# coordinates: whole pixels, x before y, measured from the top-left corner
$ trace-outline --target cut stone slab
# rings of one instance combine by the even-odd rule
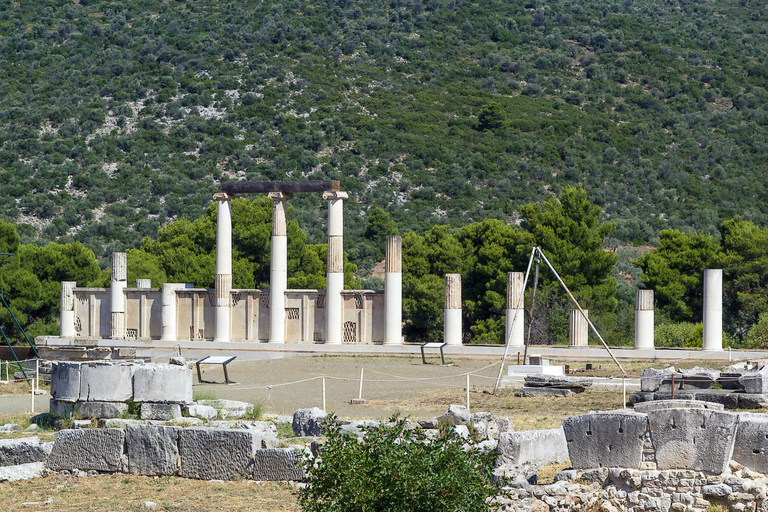
[[[703,409],[661,409],[648,412],[651,440],[656,452],[656,462],[658,470],[677,469],[687,469],[720,474],[724,472],[732,455],[738,422],[738,415],[728,412]]]
[[[194,404],[184,406],[184,413],[189,416],[210,420],[217,418],[218,412],[214,407],[206,405],[194,403]]]
[[[125,433],[122,429],[72,429],[62,430],[58,433],[51,453],[47,459],[47,467],[56,471],[77,469],[83,471],[93,470],[105,472],[115,472],[121,470]]]
[[[231,480],[253,476],[253,462],[256,451],[260,449],[260,436],[254,431],[242,429],[217,429],[194,427],[181,429],[179,439],[179,450],[181,458],[181,476],[196,479],[210,480],[214,479],[223,480]]]
[[[739,377],[739,383],[744,389],[745,393],[756,394],[763,394],[768,393],[768,367],[764,366],[757,371],[745,373]]]
[[[77,402],[74,406],[74,413],[84,418],[102,419],[107,418],[113,418],[122,416],[128,413],[129,407],[127,403],[117,402]]]
[[[675,367],[670,367],[666,369],[658,370],[653,368],[641,371],[641,392],[654,392],[658,390],[662,383],[665,377],[669,378],[675,371]]]
[[[138,402],[173,403],[193,403],[192,385],[193,379],[191,370],[185,366],[181,366],[169,364],[145,364],[137,367],[133,378],[133,400]]]
[[[759,409],[764,407],[768,407],[768,394],[749,394],[746,393],[742,394],[735,394],[738,399],[738,408],[743,409]]]
[[[576,391],[572,389],[549,388],[543,387],[531,387],[533,388],[524,387],[519,389],[518,394],[521,397],[564,397],[573,395]]]
[[[0,466],[12,466],[36,462],[44,462],[49,452],[45,450],[37,437],[27,437],[29,438],[9,439],[0,439]]]
[[[128,469],[130,473],[149,476],[165,476],[176,475],[180,472],[179,461],[179,427],[164,426],[127,425],[126,434],[126,441],[128,460]]]
[[[525,378],[525,387],[551,387],[565,389],[570,389],[583,391],[583,389],[592,385],[592,381],[589,379],[575,377],[546,375],[527,375]]]
[[[253,479],[261,481],[301,481],[305,479],[306,475],[304,469],[300,466],[301,456],[300,450],[293,448],[264,449],[255,451]]]
[[[442,421],[450,425],[465,425],[471,421],[471,413],[465,406],[456,404],[451,404],[445,413],[437,418],[438,422]]]
[[[71,362],[55,361],[52,366],[51,373],[51,389],[50,393],[53,398],[63,402],[75,402],[79,400],[80,394],[80,379],[81,363]]]
[[[635,405],[634,410],[639,413],[647,413],[652,410],[672,408],[692,408],[716,410],[722,410],[725,408],[722,404],[697,400],[673,400],[663,400],[638,403]]]
[[[36,478],[40,478],[44,476],[46,469],[44,462],[31,462],[12,466],[0,467],[0,482],[11,482]]]
[[[719,390],[710,390],[708,391],[704,391],[698,392],[694,395],[696,400],[718,403],[722,404],[725,409],[734,409],[738,408],[738,400],[741,393]]]
[[[74,410],[74,403],[61,401],[51,398],[49,404],[49,413],[56,416],[66,417],[70,417]]]
[[[427,419],[425,420],[418,420],[417,423],[422,429],[436,429],[437,427],[437,423],[438,423],[436,419]]]
[[[309,409],[300,409],[296,411],[293,416],[292,427],[295,436],[311,436],[313,437],[322,436],[322,425],[324,420],[327,416],[326,412],[316,407]]]
[[[482,440],[492,439],[497,440],[499,435],[498,426],[496,419],[490,412],[478,412],[471,415],[471,421],[474,426],[478,436]]]
[[[643,437],[647,430],[647,416],[630,411],[612,412],[591,413],[584,415],[564,418],[562,422],[572,467],[577,469],[611,467],[639,468],[642,461]]]
[[[740,378],[745,374],[750,372],[730,369],[722,372],[717,380],[718,384],[720,384],[723,389],[737,390],[743,388],[740,382]]]
[[[512,432],[504,432],[499,435],[497,450],[496,466],[533,466],[537,468],[542,467],[554,462],[563,460],[567,457],[568,451],[565,434],[563,428],[556,429]]]
[[[213,400],[201,400],[197,402],[199,404],[213,407],[218,412],[218,416],[222,419],[238,419],[243,418],[247,415],[253,413],[254,405],[250,403],[240,401],[220,399]]]
[[[130,363],[90,362],[81,364],[80,377],[80,386],[79,401],[108,402],[124,402],[133,398],[133,377],[136,366]]]
[[[141,404],[140,409],[140,419],[145,420],[161,420],[168,421],[182,417],[180,404],[151,403],[146,402]]]

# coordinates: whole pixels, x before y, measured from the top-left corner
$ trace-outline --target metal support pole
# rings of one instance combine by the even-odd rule
[[[362,398],[363,383],[364,373],[364,368],[361,368],[360,379],[359,388],[359,392],[358,399],[361,400]]]
[[[322,408],[324,412],[326,409],[326,379],[324,375],[322,378],[322,403],[323,407]]]
[[[470,377],[468,373],[466,376],[466,405],[468,412],[470,409]]]
[[[623,378],[622,383],[623,381],[623,408],[625,409],[627,408],[626,403],[627,403],[626,396],[626,378]]]

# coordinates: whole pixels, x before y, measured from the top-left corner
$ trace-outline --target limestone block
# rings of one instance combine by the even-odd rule
[[[673,400],[663,400],[638,403],[633,407],[636,412],[647,414],[651,410],[674,408],[691,408],[717,410],[723,410],[724,406],[722,404],[697,400],[687,400],[677,399]]]
[[[577,469],[611,467],[639,468],[642,461],[643,442],[642,438],[647,430],[647,415],[627,411],[615,412],[616,411],[605,412],[591,413],[584,415],[564,418],[562,422],[572,466]]]
[[[738,400],[740,393],[720,390],[712,390],[708,391],[702,391],[698,392],[693,395],[694,399],[702,401],[717,403],[722,404],[725,409],[734,409],[738,408]]]
[[[422,429],[436,429],[437,427],[437,420],[435,419],[429,419],[425,420],[418,420],[417,423]]]
[[[739,413],[739,423],[736,434],[732,459],[737,462],[753,470],[763,473],[768,473],[768,440],[766,435],[768,432],[768,415],[764,414],[746,413]]]
[[[11,466],[35,462],[44,462],[48,454],[37,437],[28,437],[30,438],[8,439],[0,439],[0,466]]]
[[[179,471],[179,432],[182,428],[166,426],[127,425],[126,434],[126,443],[128,459],[128,469],[130,473],[149,476],[177,475]]]
[[[641,392],[653,392],[658,390],[661,385],[664,378],[670,376],[675,371],[674,366],[666,369],[660,370],[653,369],[653,368],[641,371]]]
[[[276,425],[272,422],[268,421],[247,421],[242,423],[242,428],[256,431],[259,435],[277,437],[278,434]]]
[[[213,407],[205,405],[195,403],[193,404],[184,406],[184,413],[189,416],[211,420],[211,419],[215,419],[218,415],[218,411]]]
[[[744,389],[746,393],[757,394],[761,394],[768,393],[768,367],[763,366],[760,370],[743,374],[739,378],[739,383]]]
[[[57,400],[52,398],[49,403],[49,410],[50,414],[57,416],[66,417],[70,417],[74,410],[74,404],[70,402],[65,402]]]
[[[213,479],[230,480],[251,476],[253,472],[253,457],[259,448],[260,438],[256,432],[243,429],[215,429],[195,427],[180,429],[179,446],[181,461],[181,476],[189,478],[209,480]]]
[[[198,404],[210,406],[217,410],[219,416],[223,419],[234,419],[243,418],[247,415],[252,413],[254,409],[254,405],[250,403],[240,401],[220,399],[216,399],[214,400],[201,400],[197,402]]]
[[[556,429],[512,432],[504,432],[499,435],[495,466],[527,466],[542,467],[556,461],[562,461],[567,457],[568,449],[563,428]]]
[[[499,434],[506,432],[514,432],[514,424],[512,418],[496,418],[497,427]]]
[[[57,471],[77,469],[83,471],[93,470],[107,472],[120,471],[125,437],[125,431],[118,429],[67,429],[59,432],[54,443],[53,449],[47,460],[47,468]]]
[[[550,388],[544,387],[523,387],[518,390],[518,395],[521,397],[564,397],[573,395],[575,391],[571,389]]]
[[[471,414],[471,422],[474,426],[480,440],[493,439],[497,440],[499,435],[498,425],[494,416],[489,412],[480,412]]]
[[[738,416],[728,412],[703,409],[659,409],[648,413],[651,439],[656,452],[656,462],[659,470],[676,469],[689,469],[720,474],[726,469],[732,454],[738,421]]]
[[[80,376],[81,364],[73,362],[54,361],[51,372],[51,396],[55,399],[65,402],[76,402],[80,396]]]
[[[124,402],[133,398],[133,377],[136,366],[129,363],[90,362],[81,364],[80,381],[80,401],[112,402]]]
[[[733,393],[738,399],[738,409],[757,409],[761,408],[768,407],[768,394],[739,394]]]
[[[741,389],[742,386],[739,381],[741,376],[748,372],[739,370],[729,369],[730,370],[721,372],[720,376],[717,380],[723,389]]]
[[[180,404],[176,404],[154,403],[146,402],[141,404],[140,409],[140,418],[143,420],[172,420],[182,417]]]
[[[11,482],[43,477],[46,470],[45,464],[42,462],[32,462],[11,466],[0,467],[0,482]]]
[[[300,409],[296,411],[293,416],[292,427],[293,431],[296,436],[322,436],[322,425],[323,421],[327,416],[326,412],[316,407],[309,409]]]
[[[301,456],[301,452],[294,448],[278,448],[274,449],[269,449],[257,450],[255,453],[253,479],[261,481],[300,481],[304,479],[306,475],[304,469],[300,466]]]
[[[84,418],[102,419],[119,417],[127,414],[129,407],[127,403],[117,402],[79,402],[74,405],[74,413]]]
[[[443,421],[451,425],[460,425],[469,423],[471,420],[471,413],[465,406],[456,404],[451,404],[446,412],[442,415],[438,417],[438,421]]]
[[[174,403],[192,403],[193,399],[192,384],[192,372],[188,367],[168,364],[145,364],[137,367],[134,377],[133,394],[134,401],[139,402]]]

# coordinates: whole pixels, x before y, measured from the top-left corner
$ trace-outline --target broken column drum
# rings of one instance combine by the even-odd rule
[[[446,274],[445,279],[445,298],[444,321],[444,342],[450,345],[461,346],[463,337],[462,328],[461,291],[461,274]]]
[[[386,240],[385,279],[385,345],[402,345],[402,240],[400,236],[388,236]]]
[[[575,309],[570,311],[569,328],[569,347],[588,347],[589,324],[587,320],[588,316],[588,310],[583,310],[583,315],[581,311]]]
[[[217,203],[217,227],[216,250],[215,299],[215,326],[214,341],[225,342],[230,341],[231,296],[232,278],[232,253],[231,196],[224,193],[218,193],[213,196]]]
[[[177,302],[176,291],[185,288],[185,284],[175,283],[164,283],[161,288],[162,314],[161,340],[177,340]]]
[[[323,198],[329,201],[328,220],[327,282],[326,297],[326,344],[340,344],[342,340],[342,304],[341,293],[344,287],[343,254],[343,200],[349,198],[346,192],[330,191],[323,194]]]
[[[287,251],[286,202],[290,195],[283,192],[272,192],[267,195],[273,200],[270,273],[269,318],[269,343],[285,343],[285,292],[287,288]]]
[[[74,311],[75,303],[74,289],[76,286],[76,282],[68,281],[61,282],[61,300],[60,323],[60,337],[76,337],[75,324],[75,315]]]
[[[111,339],[125,339],[125,296],[124,292],[127,286],[127,262],[126,253],[122,252],[117,252],[112,254],[111,263],[112,268],[110,294],[111,329],[110,334]]]
[[[722,269],[705,269],[703,277],[703,342],[702,346],[703,350],[722,350],[722,318],[723,314],[722,309],[723,294],[722,289]]]
[[[635,320],[635,349],[654,349],[654,290],[636,290],[636,297]]]
[[[524,346],[524,313],[523,304],[520,300],[520,295],[523,289],[524,275],[522,272],[507,272],[507,301],[506,318],[505,341],[511,347],[520,347]]]

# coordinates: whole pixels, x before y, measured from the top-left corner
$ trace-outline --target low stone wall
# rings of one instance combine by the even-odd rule
[[[150,420],[166,420],[182,417],[182,405],[192,403],[192,372],[180,357],[175,364],[143,363],[104,361],[80,362],[54,361],[51,372],[51,394],[50,413],[62,416],[77,415],[84,418],[114,418],[127,414],[132,404],[140,406],[140,418]]]

